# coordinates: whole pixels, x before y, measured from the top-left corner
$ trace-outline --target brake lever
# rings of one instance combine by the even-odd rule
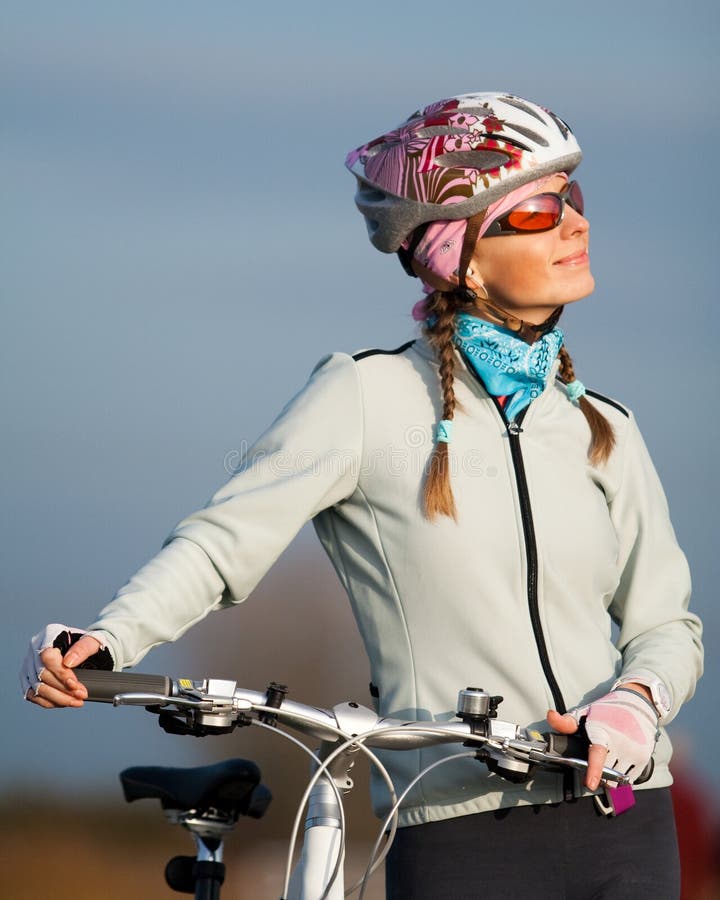
[[[528,759],[532,761],[573,768],[579,771],[587,771],[589,761],[576,758],[562,756],[552,751],[544,751],[533,749],[528,752]],[[612,782],[620,786],[630,784],[630,780],[628,776],[610,767],[604,766],[601,773],[601,779],[605,782]]]
[[[170,697],[166,695],[142,692],[135,692],[131,693],[121,693],[114,696],[112,702],[115,707],[123,705],[134,706],[152,706],[163,707],[175,703],[177,698]]]
[[[587,771],[588,760],[580,758],[563,756],[553,750],[544,749],[541,742],[528,738],[506,739],[497,741],[488,737],[485,741],[486,746],[503,754],[528,763],[539,763],[571,768],[580,771]],[[606,783],[610,782],[619,786],[630,784],[630,780],[628,776],[610,767],[604,766],[601,775],[602,780]]]
[[[212,697],[206,696],[202,699],[194,699],[182,696],[172,696],[143,692],[120,693],[113,698],[113,706],[127,705],[132,706],[152,706],[159,707],[174,706],[180,709],[196,710],[202,712],[224,712],[230,709],[239,712],[245,712],[253,709],[253,704],[249,701],[238,698]]]

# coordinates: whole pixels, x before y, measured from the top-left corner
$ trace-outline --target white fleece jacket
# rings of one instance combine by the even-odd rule
[[[416,719],[452,719],[458,690],[472,684],[503,695],[502,719],[543,728],[547,708],[570,708],[603,695],[622,672],[661,678],[671,693],[672,717],[693,692],[702,667],[699,620],[687,610],[691,582],[686,561],[675,540],[663,491],[632,414],[615,402],[590,396],[615,428],[617,444],[608,464],[595,468],[588,463],[589,428],[555,377],[522,418],[520,433],[512,434],[497,404],[459,358],[456,379],[458,406],[450,452],[458,520],[427,521],[422,512],[422,486],[441,411],[437,365],[428,343],[420,339],[394,351],[331,355],[317,365],[308,383],[253,446],[239,469],[204,508],[178,523],[163,550],[131,579],[90,628],[102,631],[119,669],[136,664],[153,645],[176,638],[211,610],[244,600],[305,522],[311,519],[350,599],[367,650],[380,714]],[[547,773],[521,786],[505,782],[470,759],[435,769],[406,799],[400,823],[407,825],[520,804],[556,802],[562,798],[561,778]],[[441,747],[383,755],[400,791],[430,761],[455,750]],[[649,788],[669,785],[670,744],[663,731]],[[385,808],[384,790],[376,783],[373,794],[378,813]]]

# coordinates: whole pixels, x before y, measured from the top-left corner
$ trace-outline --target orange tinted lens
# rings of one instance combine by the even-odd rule
[[[561,206],[559,198],[549,194],[540,194],[531,197],[516,206],[507,216],[507,222],[509,226],[518,231],[533,231],[548,230],[554,227],[558,222]]]

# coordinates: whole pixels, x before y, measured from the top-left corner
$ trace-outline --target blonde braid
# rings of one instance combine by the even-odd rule
[[[436,350],[438,357],[443,403],[442,419],[453,420],[457,402],[454,390],[454,374],[456,358],[453,340],[455,329],[454,317],[458,302],[452,293],[437,291],[426,300],[431,325],[427,323],[424,330],[430,344]],[[432,520],[443,514],[455,520],[457,516],[450,478],[450,463],[448,442],[437,441],[431,459],[424,490],[425,515]]]
[[[593,404],[584,395],[579,398],[578,404],[588,423],[591,433],[591,440],[588,455],[590,462],[594,465],[598,465],[607,461],[614,448],[616,440],[614,430],[611,424]],[[559,375],[564,384],[569,384],[576,380],[573,363],[569,353],[563,344],[559,354],[560,364]]]

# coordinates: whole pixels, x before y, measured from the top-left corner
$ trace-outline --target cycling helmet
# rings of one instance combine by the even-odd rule
[[[348,154],[345,165],[359,179],[355,202],[365,218],[371,243],[382,252],[395,252],[418,226],[434,221],[467,219],[518,187],[546,175],[562,172],[569,173],[580,163],[582,153],[569,126],[549,110],[508,93],[491,92],[460,95],[436,102],[413,114],[399,127],[365,144]]]

